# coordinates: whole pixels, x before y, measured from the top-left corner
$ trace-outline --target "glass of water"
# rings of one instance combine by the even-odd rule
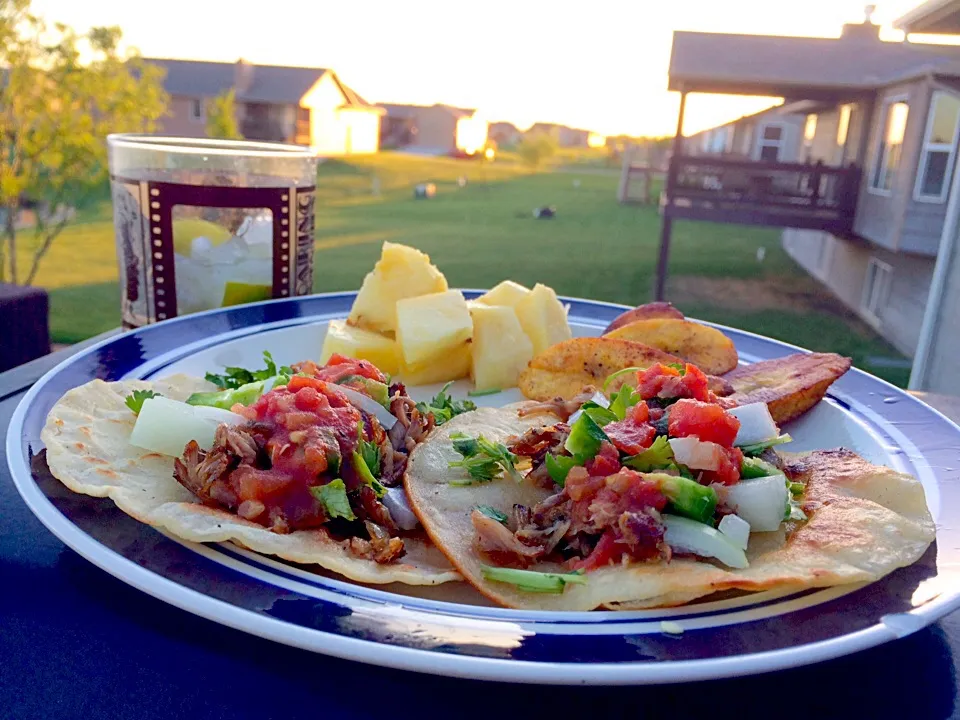
[[[309,148],[272,143],[122,134],[107,136],[115,230],[122,294],[122,322],[126,329],[181,315],[230,305],[311,293],[313,280],[314,204],[317,158]]]

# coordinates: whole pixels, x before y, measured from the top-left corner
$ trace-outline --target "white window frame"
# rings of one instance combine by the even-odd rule
[[[886,159],[888,148],[885,137],[887,130],[887,120],[891,106],[901,102],[907,105],[907,120],[909,124],[910,112],[909,95],[903,94],[884,98],[881,108],[878,127],[880,131],[877,136],[873,145],[874,151],[869,174],[867,178],[867,193],[885,197],[891,197],[893,193],[893,186],[889,189],[874,187],[874,178],[879,165],[883,163]],[[903,167],[902,149],[906,138],[906,126],[904,141],[901,141],[901,156],[897,171]]]
[[[920,154],[914,188],[913,199],[918,202],[941,204],[945,202],[948,194],[957,151],[958,133],[960,133],[960,113],[955,125],[952,139],[949,145],[941,143],[929,143],[932,130],[936,104],[940,96],[952,97],[960,101],[959,96],[940,90],[935,90],[932,94],[928,110],[927,122]],[[947,151],[948,155],[942,188],[938,195],[926,195],[922,193],[922,184],[927,168],[928,156],[931,151]]]
[[[756,161],[762,162],[762,151],[764,147],[771,147],[775,145],[777,148],[777,159],[773,162],[782,162],[781,157],[786,144],[787,125],[782,122],[764,122],[759,125],[755,140],[755,153]],[[779,127],[781,132],[779,140],[775,143],[764,138],[764,131],[769,127]]]
[[[190,105],[189,116],[191,121],[196,122],[201,122],[205,120],[205,104],[203,98],[190,98]],[[194,112],[199,107],[199,113]]]
[[[860,310],[864,317],[875,327],[879,327],[882,323],[878,313],[886,302],[892,282],[893,270],[891,265],[871,256],[868,261],[860,303]]]

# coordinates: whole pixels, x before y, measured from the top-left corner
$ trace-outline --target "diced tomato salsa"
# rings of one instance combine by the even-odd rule
[[[681,399],[672,405],[669,411],[668,427],[670,436],[678,438],[696,436],[702,441],[713,442],[725,447],[732,446],[740,427],[739,420],[718,405],[689,399]]]
[[[383,383],[387,383],[387,378],[378,368],[368,361],[349,358],[334,352],[325,366],[321,367],[310,361],[306,361],[297,365],[296,370],[318,379],[335,383],[350,375],[356,375]]]
[[[706,376],[697,366],[686,364],[683,372],[676,368],[658,363],[652,366],[645,371],[638,373],[638,391],[644,400],[682,398],[690,398],[703,401],[709,401],[711,397]]]
[[[230,476],[229,482],[239,502],[252,501],[263,503],[267,517],[279,515],[287,519],[291,529],[316,526],[327,520],[320,502],[308,491],[310,487],[321,485],[337,476],[348,480],[343,461],[355,450],[361,414],[335,387],[315,378],[294,376],[288,385],[270,391],[244,410],[244,414],[253,422],[259,436],[265,438],[264,451],[268,459],[267,467],[242,464]]]

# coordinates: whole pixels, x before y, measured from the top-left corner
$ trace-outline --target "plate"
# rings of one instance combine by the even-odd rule
[[[157,378],[183,371],[198,375],[224,365],[259,365],[264,348],[281,364],[318,356],[328,320],[347,316],[355,293],[340,293],[265,302],[182,317],[113,337],[62,362],[33,386],[13,414],[7,438],[7,454],[14,483],[33,513],[68,546],[116,577],[160,599],[224,625],[293,646],[368,663],[444,675],[507,681],[571,684],[652,684],[746,675],[806,664],[847,654],[912,633],[960,606],[960,582],[957,576],[960,531],[942,518],[960,517],[960,428],[934,410],[889,384],[853,369],[832,387],[827,399],[798,421],[787,425],[797,450],[846,446],[873,461],[913,474],[922,481],[937,527],[937,540],[918,562],[871,584],[798,592],[782,591],[712,598],[686,607],[629,612],[531,612],[492,607],[460,582],[433,588],[359,585],[227,544],[202,545],[175,540],[122,514],[110,501],[72,494],[45,471],[39,437],[47,412],[65,391],[93,379]],[[623,306],[567,298],[574,335],[598,335]],[[734,340],[744,363],[796,353],[797,347],[717,325]],[[519,399],[518,390],[476,398],[478,404],[499,405]],[[410,389],[418,400],[433,395],[437,385]],[[470,386],[463,381],[453,388],[463,394]]]

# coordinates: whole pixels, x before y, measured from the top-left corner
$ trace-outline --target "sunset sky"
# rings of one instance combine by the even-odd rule
[[[254,63],[333,68],[343,80],[371,102],[440,103],[480,108],[489,120],[509,120],[524,128],[535,121],[556,122],[609,134],[656,135],[673,134],[679,97],[665,90],[672,32],[678,30],[837,37],[843,22],[861,22],[865,3],[860,0],[807,0],[801,4],[764,0],[674,0],[666,3],[653,0],[510,1],[390,0],[281,0],[253,5],[207,0],[154,0],[148,3],[125,0],[33,0],[34,11],[82,30],[92,25],[120,25],[126,42],[148,56],[234,62],[240,56]],[[695,132],[772,104],[770,99],[690,96],[685,132]],[[920,0],[881,1],[873,20],[887,26]],[[901,34],[887,29],[883,37],[897,40]]]

